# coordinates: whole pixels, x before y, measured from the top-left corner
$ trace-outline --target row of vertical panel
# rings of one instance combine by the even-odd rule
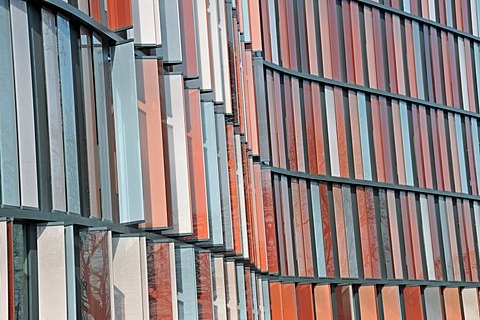
[[[479,68],[478,41],[440,28],[376,8],[370,5],[352,0],[339,2],[328,0],[301,0],[294,4],[290,1],[269,1],[263,5],[262,14],[264,20],[269,22],[263,27],[266,60],[285,67],[311,74],[421,99],[470,111],[476,112],[478,104],[478,87]],[[298,19],[293,19],[293,13],[298,13]]]
[[[264,172],[263,186],[264,202],[264,224],[260,224],[264,231],[252,244],[254,248],[260,250],[260,259],[250,258],[262,270],[265,262],[270,273],[306,277],[372,278],[395,279],[415,279],[476,282],[479,276],[478,265],[478,203],[474,201],[410,192],[322,182],[302,179]],[[255,229],[250,232],[255,234]]]
[[[100,36],[82,27],[72,25],[68,18],[43,8],[32,8],[24,2],[13,0],[2,3],[4,30],[1,40],[5,44],[1,52],[6,67],[2,69],[3,89],[0,123],[2,130],[0,149],[1,205],[71,213],[127,223],[144,220],[143,203],[136,82],[130,75],[135,74],[133,43],[128,43],[109,49]],[[28,28],[41,35],[41,41],[28,37]]]
[[[269,153],[271,165],[289,170],[410,186],[476,195],[479,194],[479,178],[480,158],[478,150],[478,117],[456,113],[455,109],[445,110],[367,93],[323,84],[285,75],[273,70],[266,70],[266,90],[268,118],[268,135],[261,138],[270,141]]]
[[[38,225],[33,228],[10,221],[1,221],[0,226],[0,278],[3,289],[0,293],[0,314],[4,317],[26,317],[74,319],[92,317],[96,318],[145,319],[153,318],[170,319],[403,319],[460,318],[479,319],[478,288],[471,287],[437,287],[409,285],[405,286],[364,284],[318,284],[283,282],[261,276],[245,265],[188,245],[169,242],[146,242],[144,237],[127,236],[113,237],[111,231],[104,229],[77,229],[72,226],[53,224]],[[36,255],[26,253],[34,246]],[[28,231],[36,236],[28,241]],[[27,274],[32,277],[27,282]]]

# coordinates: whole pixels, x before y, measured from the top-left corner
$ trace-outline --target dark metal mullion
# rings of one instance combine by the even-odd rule
[[[26,254],[28,269],[27,273],[28,279],[27,281],[28,285],[28,314],[30,319],[39,319],[39,308],[38,275],[38,265],[37,242],[37,229],[36,224],[29,224],[24,226],[24,231],[26,234]]]
[[[430,195],[448,197],[458,199],[463,199],[475,201],[480,201],[480,196],[466,194],[425,188],[406,185],[397,185],[389,183],[341,177],[306,173],[297,171],[293,171],[277,167],[265,165],[261,165],[263,169],[267,169],[280,175],[322,182],[328,182],[338,184],[347,184],[355,186],[371,187],[376,188],[390,189],[399,191],[420,193]]]
[[[48,129],[48,116],[46,91],[43,43],[42,20],[40,7],[29,2],[27,7],[28,13],[29,38],[31,51],[30,51],[32,67],[32,73],[34,106],[35,128],[37,155],[38,182],[39,198],[39,209],[45,211],[52,211],[51,173],[50,168],[50,151]]]
[[[301,72],[291,69],[286,68],[268,61],[264,60],[263,63],[265,67],[277,71],[282,74],[304,79],[326,85],[330,86],[359,91],[369,95],[375,95],[407,102],[409,103],[418,104],[425,106],[442,110],[449,112],[456,113],[480,119],[480,114],[460,108],[456,108],[433,102],[386,91],[378,89],[371,88],[364,86],[326,78],[311,74]]]

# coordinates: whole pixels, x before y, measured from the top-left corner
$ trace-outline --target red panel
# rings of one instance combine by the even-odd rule
[[[403,293],[404,297],[405,315],[406,320],[423,320],[423,316],[422,301],[420,287],[405,287]]]
[[[199,319],[213,319],[213,298],[211,272],[211,268],[210,253],[198,253],[197,258],[197,289],[198,309]]]
[[[308,284],[298,284],[296,287],[296,293],[297,315],[297,320],[306,320],[315,319],[313,301],[312,285]]]
[[[169,319],[173,318],[172,299],[171,264],[175,262],[170,260],[170,243],[148,243],[147,248],[148,287],[149,292],[150,316],[155,319]]]

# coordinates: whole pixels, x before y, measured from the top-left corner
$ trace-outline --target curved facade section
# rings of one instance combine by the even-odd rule
[[[0,102],[0,319],[431,319],[480,319],[479,299],[480,175],[479,122],[480,72],[479,4],[474,0],[411,1],[329,0],[46,0],[38,1],[4,0],[0,2],[0,61]]]

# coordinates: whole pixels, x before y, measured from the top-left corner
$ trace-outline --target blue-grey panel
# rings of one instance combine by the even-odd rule
[[[126,223],[144,220],[143,194],[141,164],[139,130],[137,101],[136,78],[131,76],[135,74],[134,53],[134,47],[133,42],[129,42],[118,45],[112,49],[113,57],[112,68],[112,84],[114,112],[117,165],[118,179],[120,223]]]
[[[246,307],[246,293],[245,282],[244,269],[243,265],[239,264],[236,267],[237,285],[238,307],[239,314],[238,315],[238,319],[243,320],[247,320]]]
[[[325,255],[323,237],[323,227],[321,214],[320,195],[319,187],[317,183],[311,183],[311,200],[313,223],[314,234],[315,248],[315,254],[317,261],[317,277],[326,277],[326,272]]]
[[[262,280],[262,284],[263,288],[262,293],[263,293],[264,313],[264,319],[267,320],[271,320],[270,306],[269,293],[269,286],[268,281],[264,280]]]
[[[216,123],[217,145],[217,153],[218,169],[219,173],[221,210],[222,210],[223,223],[224,245],[226,250],[233,250],[234,248],[233,230],[232,223],[230,192],[229,179],[228,164],[227,151],[226,138],[225,119],[224,114],[216,114]]]
[[[98,150],[100,173],[101,202],[102,214],[102,218],[112,220],[112,199],[110,183],[111,181],[110,170],[108,130],[107,119],[107,107],[105,91],[105,60],[101,38],[100,38],[95,35],[93,37],[93,68],[94,74],[96,110],[97,122],[98,123],[97,128]]]
[[[5,0],[0,0],[0,27],[2,31],[0,34],[0,60],[2,64],[0,72],[0,158],[1,200],[2,204],[16,206],[20,206],[20,195],[18,157],[17,140],[16,113],[15,107],[14,88],[13,64],[11,40],[9,5],[9,1]]]
[[[75,249],[74,234],[73,225],[65,226],[65,239],[66,261],[66,271],[67,293],[67,312],[68,320],[73,320],[77,319],[76,301],[76,297],[75,260]]]
[[[197,291],[196,282],[195,255],[194,248],[190,247],[177,247],[176,250],[177,295],[178,303],[178,315],[179,319],[192,320],[198,319]]]
[[[51,179],[52,205],[53,210],[65,212],[67,208],[65,173],[64,144],[63,141],[63,119],[62,115],[59,70],[57,30],[56,23],[56,16],[48,10],[42,9],[42,29],[45,72],[45,83],[47,99],[48,132],[49,136],[50,172]]]
[[[213,245],[223,245],[223,234],[222,215],[220,199],[219,172],[218,174],[217,151],[214,106],[213,102],[202,102],[202,128],[204,143],[205,173],[207,185],[207,194],[209,218],[211,237],[211,241]]]
[[[354,278],[358,277],[358,271],[356,250],[357,242],[355,238],[354,225],[353,219],[352,204],[350,186],[346,185],[342,185],[342,193],[344,214],[345,228],[347,244],[348,257],[350,276]]]
[[[73,213],[80,214],[79,186],[78,165],[78,156],[75,112],[74,85],[72,65],[72,58],[70,32],[70,25],[68,20],[60,16],[57,16],[58,57],[60,75],[61,99],[63,118],[64,147],[65,157],[65,169],[66,187],[68,212]]]

